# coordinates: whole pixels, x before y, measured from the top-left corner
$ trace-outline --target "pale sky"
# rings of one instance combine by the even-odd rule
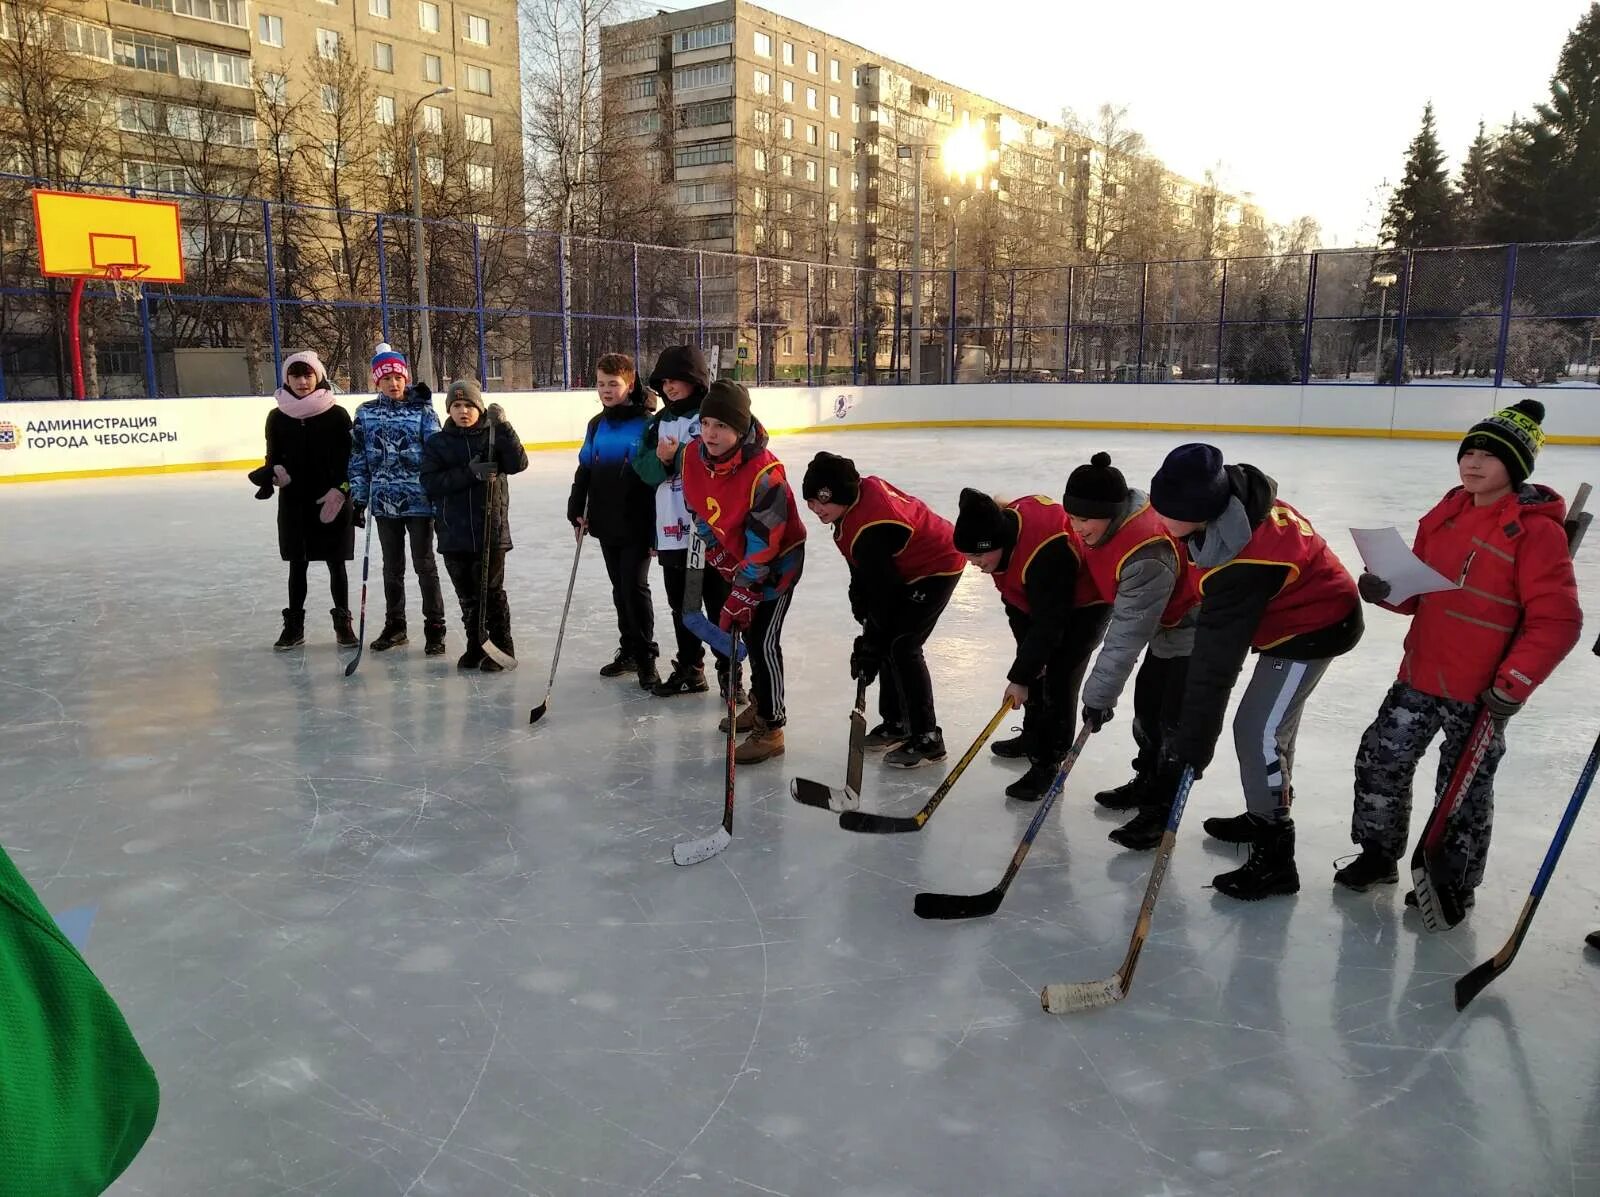
[[[1588,0],[1330,0],[1308,3],[1280,0],[877,0],[756,0],[762,5],[1053,122],[1065,106],[1087,113],[1104,101],[1129,105],[1131,121],[1168,167],[1195,179],[1220,162],[1224,187],[1252,194],[1273,222],[1310,214],[1322,224],[1324,246],[1369,244],[1375,230],[1374,192],[1382,180],[1397,181],[1425,102],[1432,98],[1452,173],[1482,118],[1492,127],[1548,98],[1548,83],[1565,37],[1589,6]],[[670,0],[662,7],[693,7],[682,0]]]

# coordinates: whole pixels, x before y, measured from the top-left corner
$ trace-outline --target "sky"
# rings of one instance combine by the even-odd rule
[[[1128,106],[1131,123],[1168,167],[1196,180],[1220,163],[1219,178],[1231,192],[1249,193],[1275,223],[1310,215],[1320,223],[1325,247],[1369,244],[1374,240],[1379,209],[1374,195],[1385,180],[1397,183],[1425,103],[1432,99],[1449,165],[1454,172],[1481,119],[1495,128],[1544,99],[1565,36],[1589,6],[1589,0],[1381,0],[1299,3],[1280,0],[983,0],[756,0],[759,4],[1042,118],[1056,121],[1064,107],[1091,114],[1103,101]],[[693,7],[681,0],[670,0],[659,7]]]

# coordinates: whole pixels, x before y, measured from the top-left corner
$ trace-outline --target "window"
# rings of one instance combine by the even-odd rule
[[[839,59],[831,59],[830,64],[829,77],[831,82],[840,82],[841,78],[841,65]]]
[[[755,110],[752,114],[752,126],[755,131],[764,134],[770,132],[771,125],[770,114],[763,110]],[[687,123],[680,118],[679,125]],[[686,109],[682,112],[690,111]]]
[[[805,164],[805,180],[812,182],[817,182],[817,163],[812,160],[807,160]]]
[[[419,0],[419,26],[425,32],[436,33],[440,32],[440,21],[438,5],[430,0]]]
[[[180,77],[246,88],[251,87],[251,66],[249,57],[211,50],[180,43],[177,47],[178,69]]]
[[[785,213],[792,213],[794,209],[794,193],[785,191],[783,194],[783,209]]]
[[[390,126],[395,125],[396,115],[395,99],[391,96],[381,95],[376,97],[375,108],[375,116],[378,124]]]
[[[466,65],[464,75],[464,85],[466,91],[487,95],[492,93],[492,83],[491,72],[489,68],[471,65]]]
[[[424,173],[427,180],[434,185],[442,185],[444,178],[444,162],[441,157],[431,156],[424,159]]]
[[[786,154],[781,156],[779,165],[781,173],[786,176],[792,176],[793,172],[792,165],[792,157]]]
[[[859,190],[861,185],[860,180],[860,174],[857,172],[852,172],[850,185],[852,190]]]
[[[753,163],[755,171],[764,172],[768,171],[767,153],[761,149],[755,149],[753,152]]]
[[[464,118],[465,136],[468,141],[486,145],[493,143],[493,123],[491,118],[467,113]]]
[[[442,134],[443,128],[443,108],[433,105],[424,105],[421,110],[423,132],[434,134]]]
[[[723,99],[688,105],[678,110],[677,125],[682,128],[697,128],[732,122],[733,100]],[[752,114],[752,123],[757,130],[765,131],[767,114],[758,110]]]
[[[118,99],[118,128],[127,132],[148,134],[155,133],[192,141],[208,140],[232,146],[253,147],[256,139],[255,120],[246,114],[222,110],[211,110],[203,113],[195,107],[121,95]]]
[[[783,338],[783,347],[782,352],[786,355],[794,355],[794,338],[793,334],[785,334]]]
[[[439,56],[426,53],[423,57],[423,75],[426,81],[435,84],[442,82],[442,62]]]
[[[772,41],[770,35],[759,31],[754,33],[753,42],[753,49],[755,54],[768,58],[772,58]]]
[[[504,367],[503,358],[497,357],[489,357],[487,363],[486,379],[492,381],[501,381],[504,377]]]
[[[673,37],[673,48],[675,52],[682,52],[703,49],[723,45],[731,45],[733,34],[733,22],[719,22],[719,23],[676,32]],[[656,57],[653,47],[650,57]]]
[[[658,133],[661,128],[661,113],[657,110],[650,110],[629,115],[625,120],[625,128],[631,135],[640,135]]]
[[[806,143],[815,147],[818,143],[818,127],[815,125],[806,125]]]
[[[148,162],[128,160],[123,165],[125,181],[129,186],[147,190],[174,191],[186,190],[187,177],[184,168]]]
[[[838,203],[830,201],[827,207],[827,219],[833,222],[837,222],[839,215]]]
[[[331,114],[337,112],[339,108],[340,92],[336,86],[325,84],[320,86],[320,106],[322,112]]]
[[[795,52],[794,45],[789,42],[782,42],[782,64],[792,66],[795,61]]]
[[[830,117],[838,119],[841,115],[841,105],[840,96],[833,95],[828,97],[828,109]]]
[[[792,81],[784,80],[781,85],[781,92],[782,98],[785,103],[792,103],[794,100],[794,85]]]
[[[258,17],[258,39],[263,45],[281,48],[284,44],[283,37],[283,21],[281,16],[260,13]]]
[[[836,166],[828,166],[828,185],[836,188],[839,184],[839,168]]]
[[[323,142],[324,156],[324,169],[330,172],[348,165],[348,153],[346,148],[336,140],[327,140]]]
[[[393,54],[393,47],[390,43],[376,42],[373,48],[373,64],[375,69],[381,72],[392,73],[394,69]]]
[[[756,245],[760,245],[764,243],[765,239],[765,230],[763,225],[758,223],[753,226],[753,239]]]
[[[778,235],[778,243],[780,248],[784,249],[788,249],[792,248],[792,236],[789,230],[779,230]]]
[[[679,184],[677,190],[677,202],[681,204],[689,204],[727,201],[733,199],[731,182],[724,180],[711,180]]]
[[[861,110],[859,104],[853,103],[851,107],[851,121],[854,123],[860,123],[861,115]]]
[[[731,140],[719,140],[688,145],[677,149],[674,155],[674,166],[680,169],[690,167],[733,162],[733,144]]]
[[[758,69],[753,72],[753,91],[755,95],[771,95],[771,74]]]
[[[391,17],[391,0],[368,0],[369,14],[386,20]]]
[[[175,13],[176,15],[228,25],[243,29],[247,27],[244,0],[132,0],[140,6]],[[52,17],[51,22],[53,29],[57,19]]]
[[[862,87],[861,78],[861,73],[859,69],[853,69],[851,76],[851,86],[857,88]]]
[[[752,205],[755,211],[761,212],[767,210],[767,201],[765,189],[760,187],[755,187],[752,193]]]
[[[729,84],[732,80],[732,66],[730,62],[724,61],[698,66],[678,69],[674,73],[674,88],[681,90]]]
[[[626,45],[621,49],[619,56],[620,62],[625,63],[650,62],[654,63],[658,61],[659,53],[659,46],[654,40],[631,43]]]
[[[474,190],[483,191],[490,190],[493,186],[493,167],[469,162],[466,168],[467,185]]]
[[[830,151],[838,151],[840,148],[840,135],[838,131],[834,130],[829,130],[827,138],[827,143]]]
[[[113,39],[113,60],[119,65],[139,70],[169,74],[175,74],[175,46],[171,41],[145,34],[118,29]]]
[[[792,139],[794,134],[794,120],[788,116],[781,118],[780,125],[780,132],[785,139]]]
[[[466,18],[466,26],[465,37],[466,41],[479,45],[488,46],[490,38],[488,18],[479,16],[469,15]]]
[[[656,93],[656,78],[653,74],[629,79],[625,84],[622,91],[622,99],[631,100],[653,97]]]
[[[325,29],[319,28],[316,31],[316,44],[319,57],[330,60],[337,58],[339,49],[339,36],[337,32]]]
[[[702,240],[711,240],[731,238],[733,234],[733,223],[731,217],[721,216],[708,219],[701,223],[700,230],[697,237]]]
[[[816,110],[818,107],[818,93],[816,89],[807,87],[806,92],[806,107],[811,110]]]
[[[263,93],[267,102],[274,105],[281,105],[287,102],[287,79],[285,73],[269,72],[264,75],[263,82]]]
[[[806,56],[806,64],[808,72],[813,74],[817,74],[819,70],[819,61],[818,54],[814,51],[807,51]]]

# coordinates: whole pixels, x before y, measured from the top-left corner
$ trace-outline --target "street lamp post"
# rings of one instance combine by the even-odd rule
[[[1378,328],[1377,349],[1375,368],[1375,382],[1382,384],[1383,370],[1382,355],[1385,327],[1387,290],[1397,282],[1397,275],[1392,272],[1381,272],[1373,275],[1372,283],[1380,288],[1380,319]]]
[[[417,351],[417,379],[436,388],[437,380],[434,374],[431,338],[431,322],[425,237],[422,208],[422,175],[416,121],[418,109],[427,100],[452,93],[454,86],[444,85],[421,97],[411,106],[408,120],[415,247],[415,270],[420,332],[420,346]]]

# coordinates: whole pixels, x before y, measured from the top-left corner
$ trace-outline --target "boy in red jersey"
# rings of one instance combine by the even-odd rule
[[[1276,482],[1252,465],[1224,465],[1221,451],[1209,444],[1186,444],[1170,452],[1151,482],[1151,503],[1201,574],[1198,619],[1178,727],[1163,758],[1158,785],[1174,792],[1185,766],[1199,776],[1211,761],[1231,692],[1248,652],[1260,655],[1232,725],[1247,810],[1242,816],[1205,819],[1205,831],[1224,842],[1251,844],[1246,865],[1212,880],[1217,891],[1243,901],[1299,891],[1294,854],[1295,832],[1290,814],[1294,745],[1304,704],[1334,658],[1350,651],[1361,638],[1363,623],[1355,583],[1323,539],[1297,510],[1278,499]]]
[[[1074,736],[1077,694],[1089,657],[1104,630],[1108,608],[1098,603],[1080,565],[1080,552],[1062,507],[1044,496],[1026,496],[1005,504],[971,487],[961,492],[952,541],[967,560],[992,578],[999,591],[1017,647],[1004,697],[1025,712],[1019,746],[1031,762],[1027,773],[1004,791],[1008,797],[1038,802],[1049,789]],[[996,744],[997,755],[1010,755],[1009,747]]]
[[[822,451],[813,458],[803,478],[802,493],[812,513],[832,529],[834,541],[850,569],[849,597],[852,614],[863,627],[851,656],[852,678],[880,679],[879,708],[882,722],[864,737],[867,749],[888,750],[885,762],[904,769],[942,761],[946,755],[923,648],[958,584],[966,560],[953,546],[951,525],[920,501],[874,476],[860,477],[853,460]]]
[[[1442,789],[1469,738],[1481,705],[1496,718],[1487,752],[1452,819],[1445,842],[1445,858],[1470,899],[1483,877],[1492,823],[1494,773],[1505,751],[1504,725],[1577,643],[1583,622],[1564,524],[1566,504],[1551,488],[1526,482],[1544,438],[1542,403],[1525,399],[1473,426],[1457,448],[1460,483],[1420,520],[1412,551],[1444,577],[1459,579],[1459,588],[1416,596],[1396,605],[1385,603],[1390,587],[1383,579],[1364,572],[1358,585],[1363,599],[1412,618],[1398,675],[1361,740],[1356,759],[1352,840],[1363,848],[1360,857],[1336,873],[1336,881],[1357,891],[1398,880],[1397,862],[1409,836],[1412,775],[1435,735],[1443,730],[1437,785]]]
[[[739,383],[723,380],[713,383],[700,406],[700,437],[681,449],[684,500],[705,547],[708,567],[705,597],[714,602],[714,591],[724,595],[718,624],[726,630],[739,630],[748,649],[752,675],[753,702],[737,716],[737,730],[749,732],[736,751],[737,764],[759,763],[784,752],[783,726],[786,720],[781,632],[794,587],[803,569],[805,530],[782,464],[767,447],[767,432],[752,415],[749,392]]]
[[[1097,731],[1110,717],[1142,651],[1145,655],[1134,685],[1132,733],[1137,747],[1133,780],[1096,796],[1096,801],[1110,809],[1139,808],[1136,818],[1109,833],[1110,840],[1132,850],[1154,849],[1163,833],[1174,794],[1154,785],[1163,746],[1171,740],[1179,715],[1194,632],[1198,577],[1142,491],[1131,489],[1106,453],[1098,453],[1069,475],[1062,504],[1080,543],[1083,567],[1101,601],[1112,604],[1106,636],[1082,691],[1083,719]]]

